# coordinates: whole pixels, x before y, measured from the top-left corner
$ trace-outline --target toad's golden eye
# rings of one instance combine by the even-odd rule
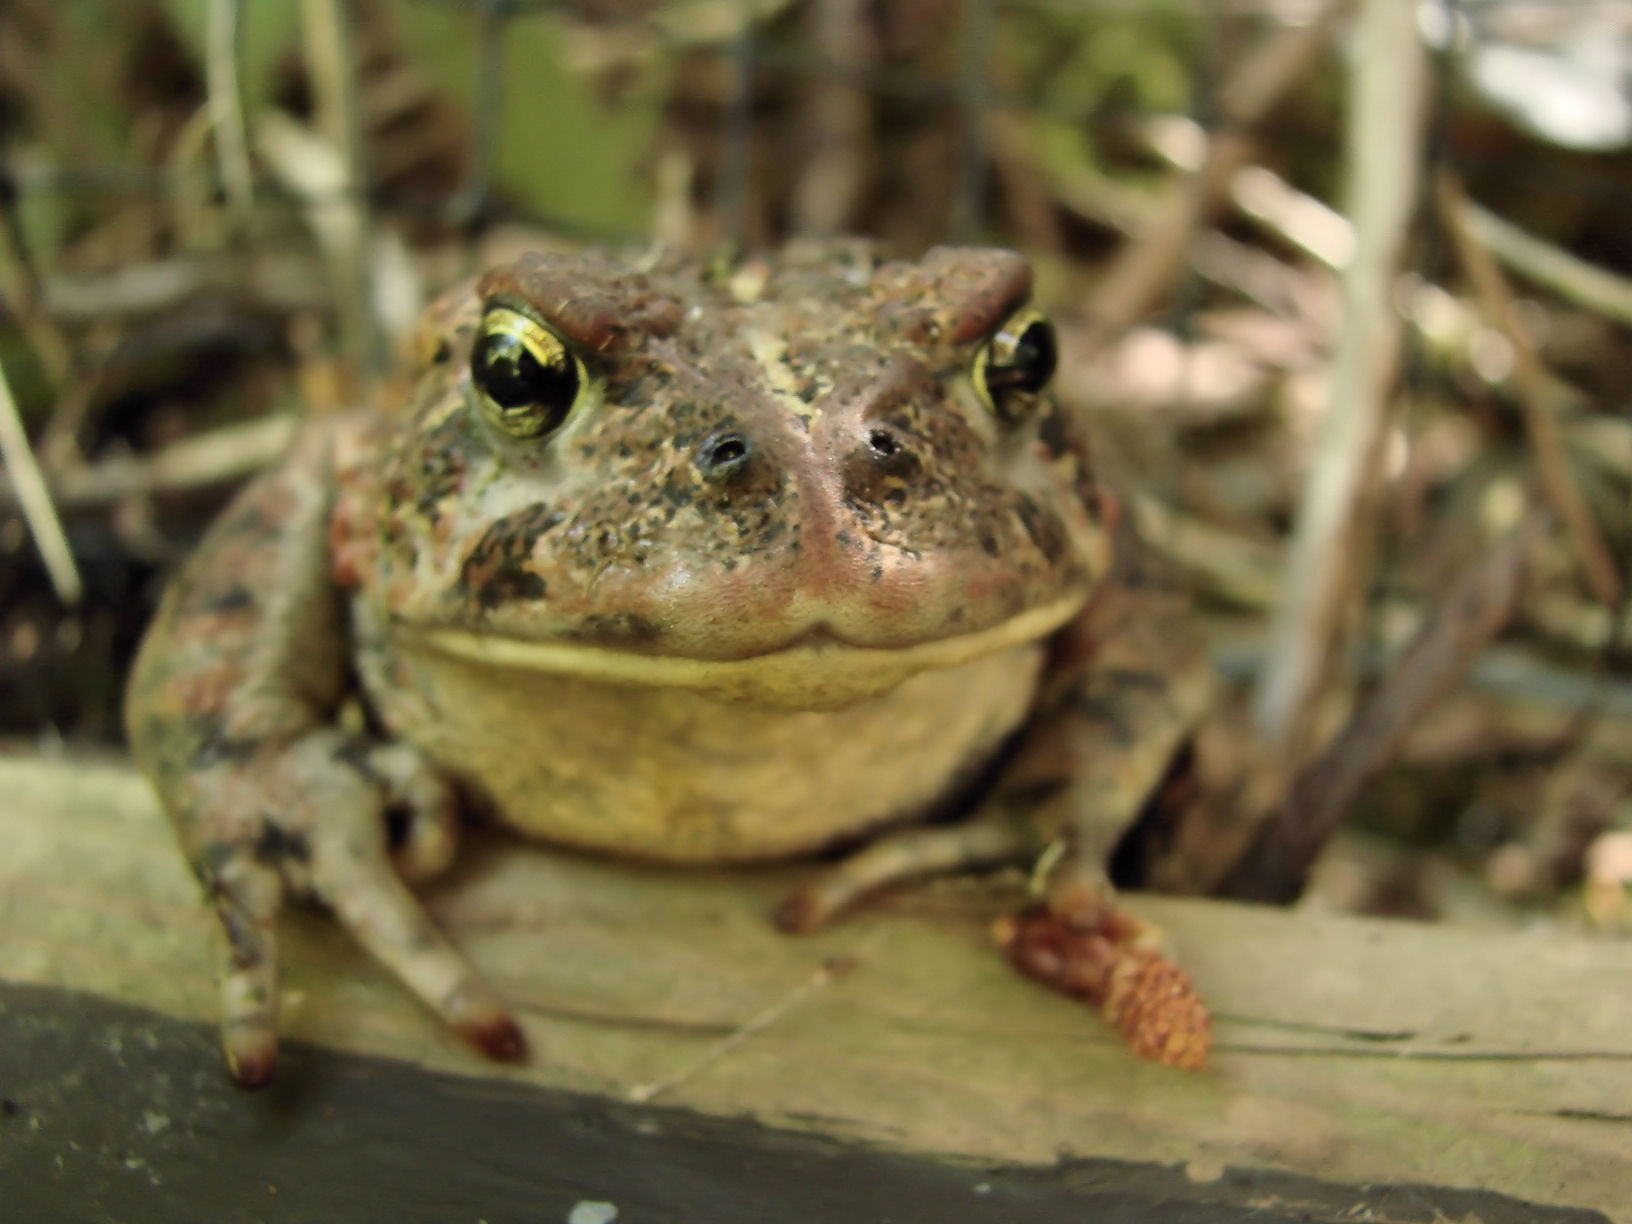
[[[1033,310],[1025,310],[1012,317],[983,347],[975,359],[973,377],[977,391],[990,410],[1004,420],[1014,420],[1024,415],[1035,402],[1035,397],[1048,383],[1056,368],[1058,352],[1054,329],[1045,317]]]
[[[558,429],[584,395],[589,380],[581,360],[556,333],[517,310],[500,306],[486,311],[471,355],[471,372],[483,408],[490,421],[507,435],[523,440],[540,438]]]

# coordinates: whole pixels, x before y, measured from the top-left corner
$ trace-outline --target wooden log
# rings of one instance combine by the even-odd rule
[[[466,1104],[570,1089],[628,1119],[633,1097],[906,1153],[1003,1165],[1049,1166],[1064,1158],[1168,1176],[1120,1202],[1173,1203],[1179,1187],[1219,1215],[1149,1214],[1150,1219],[1237,1219],[1222,1209],[1250,1185],[1264,1210],[1291,1212],[1311,1185],[1378,1219],[1632,1220],[1632,944],[1560,933],[1492,933],[1185,900],[1134,897],[1131,908],[1161,925],[1218,1017],[1212,1070],[1186,1075],[1134,1060],[1087,1010],[1016,977],[990,945],[990,922],[1024,900],[1018,875],[905,889],[817,937],[782,937],[766,917],[803,869],[697,872],[639,867],[570,855],[486,834],[473,837],[457,873],[427,894],[434,915],[520,1012],[535,1054],[519,1069],[485,1064],[449,1036],[321,915],[293,914],[285,923],[286,1034],[331,1050],[399,1059],[405,1101],[424,1098],[414,1082],[463,1084]],[[214,1022],[216,935],[147,788],[123,765],[0,757],[0,1008],[65,1009],[59,1030],[113,1002],[189,1022]],[[325,1091],[359,1071],[308,1077],[332,1055],[291,1057],[274,1097],[228,1092],[211,1043],[196,1036],[177,1048],[202,1065],[162,1071],[234,1115],[275,1110],[281,1128],[322,1127]],[[0,1188],[28,1102],[12,1098],[19,1030],[0,1025]],[[430,1162],[467,1149],[461,1111],[449,1106],[414,1131]],[[242,1151],[223,1148],[172,1174],[171,1191],[213,1167],[230,1174]]]

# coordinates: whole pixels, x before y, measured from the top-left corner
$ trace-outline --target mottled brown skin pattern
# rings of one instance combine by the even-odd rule
[[[308,425],[288,459],[244,490],[166,595],[131,677],[129,732],[227,934],[224,1043],[235,1077],[256,1085],[273,1071],[276,1020],[275,915],[285,896],[320,900],[448,1024],[493,1057],[519,1057],[525,1044],[512,1015],[427,919],[403,882],[438,872],[451,858],[461,796],[540,836],[614,853],[690,862],[769,857],[808,850],[956,800],[972,813],[967,824],[904,830],[878,840],[789,899],[780,921],[808,930],[884,882],[970,864],[1023,858],[1063,837],[1060,889],[1103,888],[1097,864],[1163,773],[1205,698],[1206,674],[1192,645],[1143,602],[1107,585],[1108,512],[1074,425],[1041,393],[982,397],[971,373],[1030,295],[1030,269],[1007,251],[939,249],[918,262],[875,265],[860,247],[816,247],[715,272],[674,256],[534,255],[495,269],[432,306],[415,344],[416,391],[404,402]],[[581,364],[583,392],[554,429],[522,439],[500,430],[472,373],[472,350],[498,310],[518,311],[558,338]]]

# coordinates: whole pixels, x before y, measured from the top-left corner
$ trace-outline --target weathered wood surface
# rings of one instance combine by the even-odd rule
[[[1162,925],[1219,1017],[1213,1070],[1191,1076],[1133,1061],[1087,1011],[1015,977],[990,948],[989,921],[1020,899],[1015,881],[953,882],[902,893],[816,938],[788,939],[770,929],[765,914],[802,870],[702,873],[647,870],[551,852],[492,836],[471,846],[458,873],[428,896],[435,915],[520,1011],[536,1053],[527,1067],[498,1069],[469,1054],[320,916],[295,914],[285,925],[286,1034],[336,1048],[408,1059],[436,1069],[628,1098],[655,1085],[659,1102],[926,1153],[1041,1164],[1072,1155],[1179,1165],[1201,1184],[1231,1167],[1276,1168],[1339,1182],[1462,1186],[1632,1220],[1632,943],[1538,934],[1509,935],[1146,898],[1136,908]],[[123,766],[0,758],[0,979],[80,990],[184,1019],[214,1018],[214,934],[165,825],[140,781]]]

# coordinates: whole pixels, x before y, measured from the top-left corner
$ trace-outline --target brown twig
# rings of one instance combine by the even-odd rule
[[[1570,471],[1557,422],[1549,406],[1548,375],[1525,328],[1514,309],[1512,294],[1489,249],[1476,236],[1467,214],[1468,202],[1458,182],[1449,172],[1441,171],[1435,180],[1440,211],[1487,316],[1513,348],[1513,379],[1542,486],[1571,540],[1575,556],[1595,597],[1608,607],[1616,606],[1622,586],[1613,559]]]
[[[1277,556],[1270,546],[1173,509],[1152,496],[1139,494],[1130,499],[1130,509],[1141,541],[1158,554],[1186,570],[1198,592],[1244,608],[1260,611],[1272,605],[1281,585]]]
[[[1211,138],[1200,167],[1172,187],[1139,237],[1123,249],[1084,303],[1084,314],[1095,323],[1097,345],[1109,344],[1150,309],[1172,283],[1187,258],[1191,237],[1198,223],[1225,190],[1251,150],[1248,132],[1286,91],[1309,72],[1326,43],[1337,16],[1347,7],[1346,0],[1332,0],[1306,25],[1278,29],[1245,58],[1220,91],[1221,128]]]
[[[1223,896],[1288,903],[1298,897],[1314,859],[1338,827],[1363,785],[1396,754],[1405,735],[1434,701],[1463,678],[1478,653],[1510,617],[1525,578],[1527,550],[1543,528],[1547,516],[1535,512],[1456,582],[1442,605],[1426,620],[1374,693],[1334,741],[1294,779],[1285,799],[1218,890]]]

